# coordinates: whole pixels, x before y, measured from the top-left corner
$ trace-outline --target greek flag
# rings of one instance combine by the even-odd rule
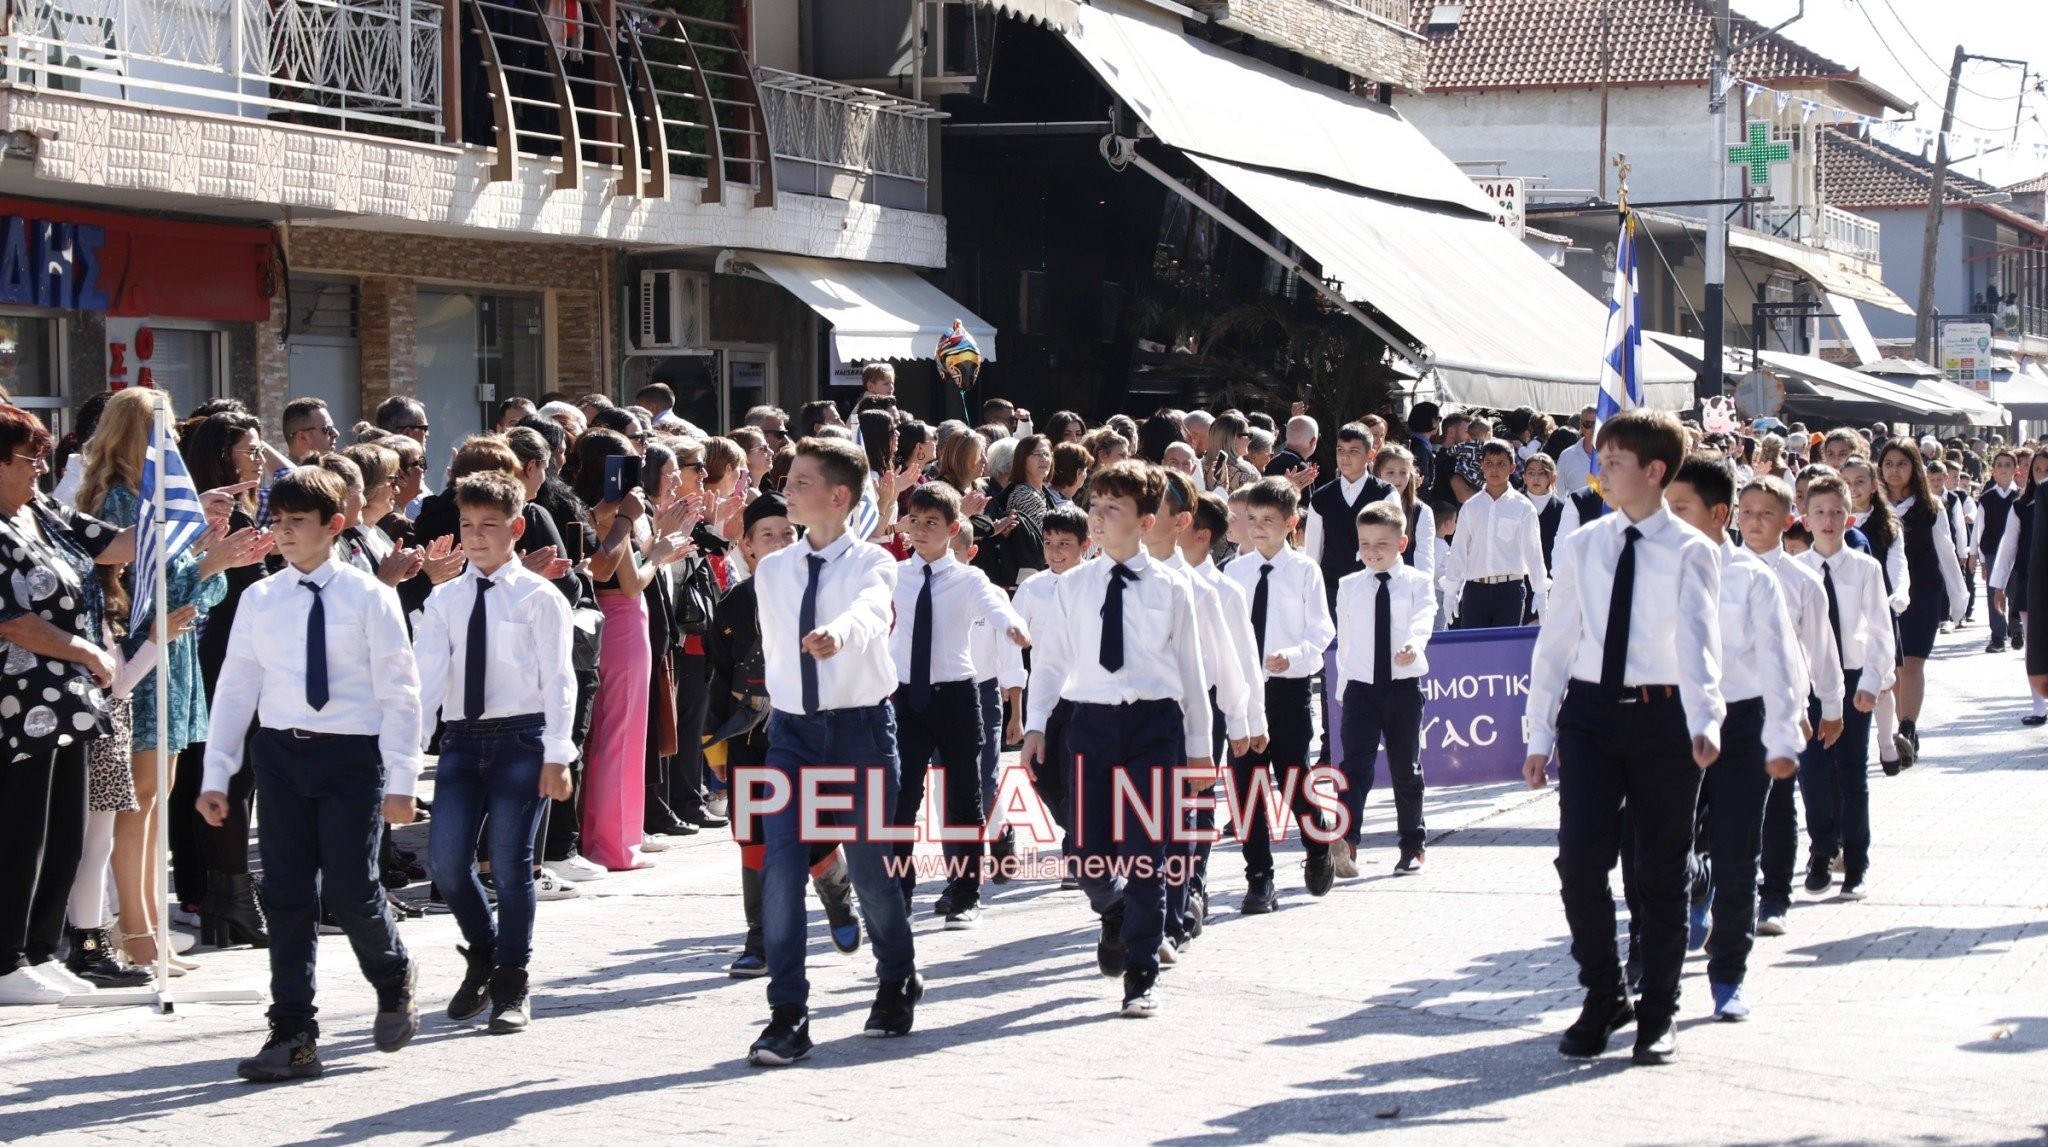
[[[152,431],[151,447],[141,474],[130,626],[130,633],[141,634],[154,611],[157,580],[173,560],[186,551],[208,529],[199,495],[175,445],[169,441],[166,428],[160,422]],[[157,482],[163,483],[164,527],[160,537],[154,516]]]
[[[1619,413],[1643,405],[1640,366],[1642,347],[1642,329],[1637,283],[1637,263],[1633,217],[1624,199],[1621,206],[1621,231],[1617,249],[1613,289],[1609,304],[1599,391],[1595,403],[1596,423],[1602,423]],[[1598,474],[1597,452],[1590,460],[1592,473]]]

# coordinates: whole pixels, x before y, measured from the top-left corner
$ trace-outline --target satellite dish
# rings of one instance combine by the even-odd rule
[[[1763,370],[1754,370],[1747,374],[1738,382],[1734,394],[1736,408],[1743,417],[1751,419],[1778,415],[1782,410],[1785,397],[1785,386],[1775,375]]]

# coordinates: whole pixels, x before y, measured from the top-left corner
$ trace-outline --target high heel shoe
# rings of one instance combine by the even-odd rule
[[[253,878],[247,873],[229,874],[209,872],[207,895],[201,909],[202,942],[218,948],[245,945],[260,949],[268,948],[267,924],[255,894]]]
[[[128,934],[117,926],[113,935],[113,941],[128,962],[140,968],[154,969],[157,958],[157,947],[155,935],[145,932]],[[175,978],[184,976],[189,969],[174,958],[167,962],[169,975]]]

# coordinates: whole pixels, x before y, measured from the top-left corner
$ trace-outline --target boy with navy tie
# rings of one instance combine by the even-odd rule
[[[1236,826],[1247,870],[1248,888],[1240,910],[1246,914],[1271,913],[1277,902],[1272,845],[1275,833],[1268,824],[1266,803],[1252,786],[1259,769],[1266,769],[1274,791],[1287,796],[1303,832],[1305,885],[1313,896],[1327,895],[1334,878],[1329,842],[1310,790],[1309,752],[1313,729],[1309,684],[1336,632],[1321,567],[1287,543],[1297,522],[1296,490],[1284,479],[1265,479],[1246,488],[1246,534],[1251,546],[1224,570],[1249,598],[1252,627],[1260,657],[1269,742],[1265,750],[1234,755],[1231,766]],[[1341,545],[1337,522],[1324,546]]]
[[[1354,875],[1364,804],[1374,780],[1380,744],[1385,743],[1397,814],[1399,857],[1394,869],[1397,875],[1413,875],[1422,869],[1426,832],[1423,814],[1424,783],[1418,758],[1424,701],[1420,684],[1429,671],[1425,650],[1434,627],[1436,604],[1429,577],[1400,559],[1408,543],[1406,518],[1397,505],[1381,503],[1365,507],[1357,517],[1355,530],[1364,567],[1339,582],[1337,605],[1339,667],[1345,697],[1341,733],[1346,743],[1342,769],[1345,784],[1342,796],[1349,819],[1344,839],[1333,843],[1338,875]]]
[[[763,919],[772,1019],[748,1052],[753,1065],[783,1066],[804,1058],[811,1050],[805,958],[804,889],[810,878],[810,843],[802,835],[805,823],[850,817],[856,838],[842,845],[867,923],[880,983],[864,1034],[881,1037],[907,1035],[924,990],[900,887],[888,872],[889,843],[866,838],[867,827],[888,822],[897,800],[900,776],[895,717],[888,700],[898,680],[888,647],[897,564],[885,550],[849,533],[848,520],[868,483],[866,457],[851,442],[810,437],[800,442],[783,488],[791,522],[807,531],[802,541],[764,557],[755,574],[765,678],[771,705],[766,769],[787,786],[788,802],[761,816],[757,836],[764,839]],[[855,769],[850,812],[838,813],[805,806],[803,780],[807,769]],[[824,794],[843,802],[848,793]]]
[[[515,559],[515,545],[525,530],[523,490],[502,474],[476,474],[460,480],[453,492],[466,571],[430,593],[415,632],[414,646],[422,684],[423,730],[438,716],[445,724],[436,777],[437,806],[428,847],[436,883],[463,935],[466,973],[448,1007],[448,1018],[462,1022],[490,1007],[493,1033],[523,1032],[529,1023],[528,975],[536,900],[532,853],[545,799],[567,801],[572,793],[569,764],[577,753],[570,737],[576,691],[570,652],[572,622],[566,597]],[[488,823],[488,853],[498,912],[495,923],[477,872],[477,850]]]
[[[929,766],[935,753],[943,770],[944,820],[948,829],[974,830],[975,840],[944,844],[949,876],[941,907],[947,930],[974,928],[980,923],[984,819],[980,760],[985,734],[978,677],[970,652],[971,629],[978,618],[996,618],[1019,647],[1028,643],[1024,621],[1012,610],[1008,599],[980,570],[956,560],[950,545],[961,528],[960,495],[948,484],[933,481],[911,489],[903,521],[913,553],[900,567],[893,597],[895,622],[888,642],[897,684],[894,700],[898,719],[902,774],[894,824],[918,825]],[[896,843],[904,908],[910,912],[915,880],[910,840]]]
[[[384,825],[412,822],[421,737],[420,687],[415,658],[396,594],[373,576],[333,559],[333,543],[344,527],[345,486],[338,475],[300,466],[273,483],[269,504],[278,552],[288,567],[248,588],[241,599],[213,702],[199,813],[214,827],[226,821],[230,778],[246,764],[253,766],[263,821],[261,895],[269,924],[271,980],[270,1035],[259,1054],[238,1064],[238,1075],[252,1081],[282,1081],[321,1076],[313,974],[322,906],[347,935],[363,973],[378,993],[373,1040],[380,1051],[395,1052],[407,1044],[418,1029],[415,965],[401,942],[377,873]]]
[[[1106,975],[1123,977],[1123,1016],[1141,1018],[1157,1013],[1156,985],[1164,926],[1163,880],[1168,838],[1178,832],[1174,799],[1182,784],[1198,784],[1213,773],[1207,692],[1191,585],[1143,552],[1142,538],[1159,509],[1165,484],[1157,469],[1128,459],[1103,468],[1090,481],[1090,523],[1102,555],[1059,577],[1053,591],[1052,616],[1065,622],[1042,634],[1034,653],[1022,758],[1027,769],[1045,765],[1045,724],[1058,698],[1074,703],[1065,736],[1076,774],[1072,797],[1084,891],[1102,920],[1097,966]],[[1155,806],[1141,811],[1127,805],[1132,790]],[[1116,879],[1107,872],[1111,856],[1129,867]]]
[[[1725,707],[1720,691],[1720,555],[1711,542],[1668,512],[1663,495],[1688,450],[1686,431],[1669,413],[1631,409],[1603,422],[1596,442],[1602,496],[1617,510],[1557,542],[1554,577],[1533,656],[1527,706],[1528,750],[1523,774],[1532,788],[1543,787],[1554,748],[1561,776],[1558,868],[1573,953],[1587,994],[1581,1014],[1560,1040],[1560,1053],[1576,1057],[1598,1056],[1617,1029],[1636,1021],[1635,1063],[1662,1064],[1675,1059],[1675,1019],[1686,939],[1690,855],[1701,773],[1718,758]],[[1640,1004],[1632,1004],[1617,947],[1614,899],[1609,877],[1622,848],[1633,849],[1640,902],[1643,967]],[[1623,805],[1632,824],[1630,839],[1621,839]]]

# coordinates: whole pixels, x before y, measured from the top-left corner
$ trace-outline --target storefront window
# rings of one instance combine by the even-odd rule
[[[181,418],[216,396],[219,377],[218,334],[213,331],[155,327],[151,329],[154,345],[148,363],[154,386],[171,396],[174,411]]]
[[[59,377],[56,367],[56,320],[22,316],[0,315],[0,388],[16,398],[60,398]]]

